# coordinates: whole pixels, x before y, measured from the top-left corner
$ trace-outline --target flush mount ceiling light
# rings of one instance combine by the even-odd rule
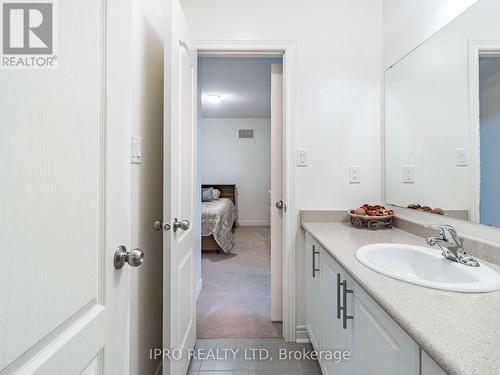
[[[223,99],[222,95],[213,93],[211,93],[205,95],[205,101],[210,104],[219,104],[222,100]]]

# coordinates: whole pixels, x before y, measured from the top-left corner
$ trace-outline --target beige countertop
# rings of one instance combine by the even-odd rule
[[[397,228],[389,230],[372,231],[350,227],[350,223],[340,222],[329,223],[321,222],[302,222],[302,227],[319,242],[322,246],[366,291],[416,342],[424,350],[450,375],[500,375],[500,292],[477,294],[456,293],[431,289],[414,285],[384,276],[364,266],[355,259],[355,252],[359,247],[373,243],[401,243],[427,246],[423,238]],[[499,272],[500,267],[486,263]]]

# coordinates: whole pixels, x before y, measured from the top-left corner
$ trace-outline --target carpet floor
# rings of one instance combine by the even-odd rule
[[[197,338],[282,338],[282,322],[270,322],[270,227],[238,227],[235,232],[236,245],[230,254],[202,253],[202,268],[203,288],[197,303]]]

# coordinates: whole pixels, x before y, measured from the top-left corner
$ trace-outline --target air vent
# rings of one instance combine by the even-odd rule
[[[239,129],[239,138],[242,139],[247,139],[254,138],[254,129]]]

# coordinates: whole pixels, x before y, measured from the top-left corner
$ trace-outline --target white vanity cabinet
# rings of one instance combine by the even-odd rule
[[[315,350],[350,351],[352,359],[339,363],[329,360],[320,360],[322,370],[325,375],[420,375],[420,350],[418,346],[347,273],[311,236],[307,235],[306,241],[308,261],[306,261],[307,283],[307,329]],[[313,264],[317,267],[313,278]],[[313,262],[313,253],[316,258]]]

